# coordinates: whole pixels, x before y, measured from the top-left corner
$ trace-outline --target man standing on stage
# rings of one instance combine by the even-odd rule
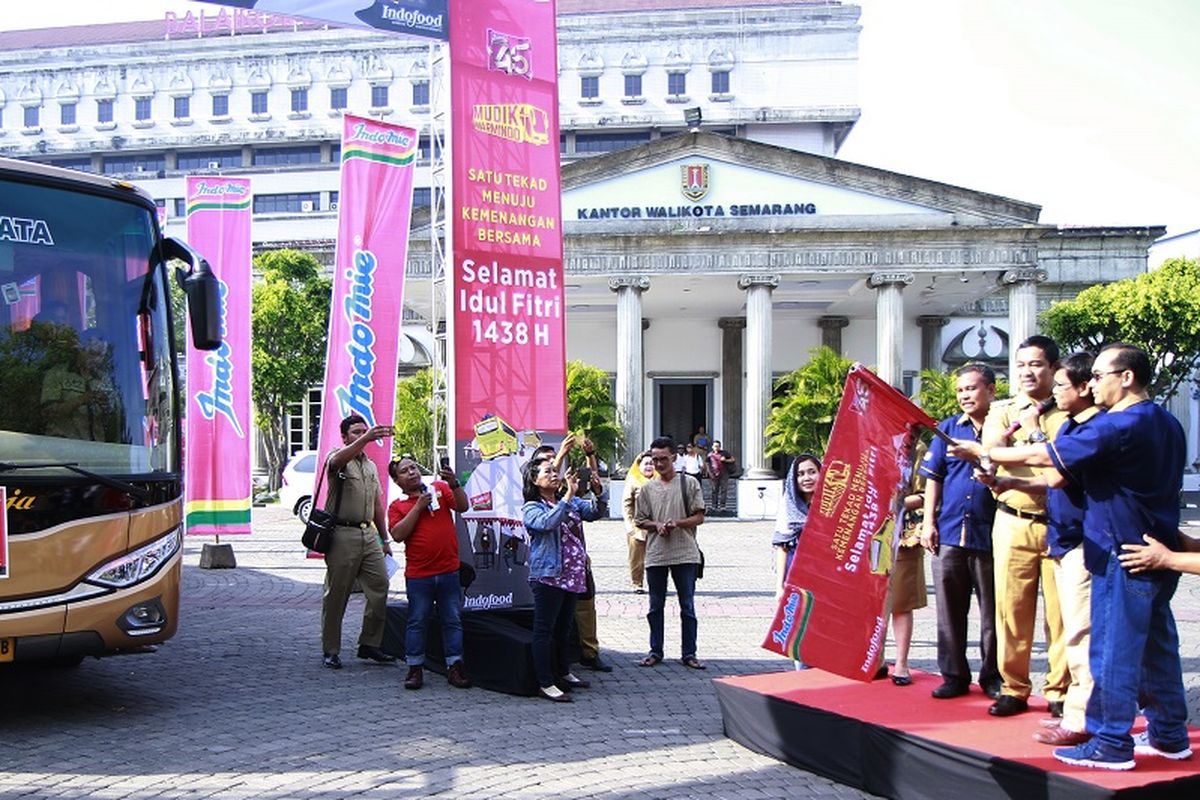
[[[1137,347],[1119,343],[1104,347],[1092,367],[1090,386],[1095,402],[1109,409],[1081,429],[1051,444],[993,450],[989,454],[995,464],[1028,463],[1055,467],[1051,482],[1079,479],[1085,489],[1084,560],[1092,575],[1090,668],[1095,682],[1087,707],[1086,726],[1092,738],[1083,744],[1054,750],[1055,758],[1072,765],[1120,770],[1133,769],[1135,753],[1178,760],[1191,757],[1186,721],[1188,710],[1183,683],[1176,626],[1169,604],[1180,577],[1175,571],[1127,572],[1118,559],[1124,545],[1141,545],[1146,535],[1173,550],[1179,550],[1179,501],[1186,450],[1185,438],[1179,422],[1147,396],[1152,370],[1146,353]],[[1149,729],[1133,738],[1130,732],[1140,704],[1144,707]]]
[[[382,489],[375,465],[363,452],[367,445],[392,436],[391,426],[368,427],[363,416],[352,413],[340,422],[340,431],[345,445],[330,454],[326,466],[329,485],[324,509],[338,518],[332,545],[325,557],[326,573],[321,612],[323,666],[332,669],[341,669],[340,651],[342,623],[349,595],[355,580],[359,581],[366,601],[357,657],[383,663],[395,662],[395,658],[380,650],[385,625],[388,582],[384,553],[391,554],[390,546],[382,537],[386,520]]]
[[[1007,717],[1026,711],[1032,689],[1030,670],[1039,583],[1044,601],[1049,668],[1043,693],[1053,716],[1061,716],[1069,675],[1066,665],[1061,616],[1052,562],[1047,553],[1047,522],[1044,479],[1028,466],[1014,465],[998,470],[997,510],[992,533],[999,669],[1003,683],[1000,697],[987,709],[992,716]],[[1035,335],[1022,342],[1017,349],[1015,380],[1020,393],[1010,402],[993,404],[983,426],[982,448],[1045,442],[1053,439],[1066,419],[1066,413],[1056,409],[1037,412],[1040,403],[1051,400],[1052,381],[1059,356],[1058,345],[1048,337]],[[948,448],[952,456],[972,460],[978,457],[981,445],[969,440],[960,448]]]
[[[405,544],[405,579],[409,610],[405,638],[405,656],[409,669],[404,684],[406,689],[420,689],[423,684],[423,672],[427,625],[436,604],[440,621],[448,683],[457,688],[468,688],[471,684],[463,669],[462,593],[459,574],[460,563],[457,534],[452,510],[461,514],[469,509],[469,499],[453,471],[447,467],[440,470],[440,479],[425,487],[418,464],[411,457],[402,457],[389,463],[390,475],[407,497],[393,501],[388,510],[389,531],[392,539]]]
[[[944,682],[931,691],[934,698],[947,699],[968,694],[971,675],[967,654],[967,625],[972,593],[978,597],[981,625],[979,686],[991,698],[999,698],[1001,681],[997,665],[996,619],[993,588],[992,528],[996,501],[988,487],[974,479],[972,463],[947,456],[944,440],[935,436],[919,468],[926,480],[921,544],[934,556],[933,569],[938,621],[938,664]],[[957,370],[956,395],[961,414],[943,420],[938,428],[956,439],[979,440],[995,391],[995,372],[986,365],[969,364]]]

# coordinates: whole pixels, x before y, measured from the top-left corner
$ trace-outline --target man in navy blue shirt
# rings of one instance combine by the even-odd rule
[[[972,593],[978,598],[981,625],[979,686],[992,699],[999,697],[1001,680],[997,665],[992,546],[991,534],[996,502],[989,488],[973,479],[971,462],[947,456],[945,441],[935,436],[919,470],[927,479],[924,500],[924,517],[921,544],[936,557],[933,563],[933,576],[937,605],[938,631],[938,665],[944,682],[931,691],[934,698],[946,699],[967,694],[972,674],[967,657],[967,625]],[[988,366],[970,363],[956,371],[956,398],[962,413],[943,420],[938,427],[953,438],[979,440],[983,424],[995,395],[995,372]]]
[[[1135,753],[1177,760],[1191,757],[1186,723],[1188,711],[1183,685],[1177,629],[1169,604],[1178,583],[1179,573],[1167,571],[1127,572],[1117,560],[1124,544],[1142,544],[1146,535],[1178,551],[1179,499],[1186,448],[1182,427],[1172,415],[1149,399],[1146,389],[1153,374],[1146,352],[1125,343],[1107,345],[1095,359],[1090,386],[1095,401],[1109,410],[1071,435],[1045,445],[992,449],[988,456],[997,464],[1023,463],[1054,467],[1060,474],[1048,476],[1053,484],[1066,479],[1080,482],[1085,492],[1083,559],[1092,575],[1090,668],[1095,682],[1087,707],[1086,722],[1091,741],[1053,751],[1056,759],[1072,765],[1120,770],[1133,769]],[[1149,725],[1147,731],[1130,736],[1139,705],[1143,705]]]

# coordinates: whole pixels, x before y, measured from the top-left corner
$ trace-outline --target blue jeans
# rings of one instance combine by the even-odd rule
[[[1110,552],[1105,575],[1092,575],[1090,666],[1095,681],[1086,711],[1087,730],[1109,749],[1132,757],[1133,745],[1130,730],[1140,703],[1145,709],[1151,741],[1169,749],[1188,745],[1187,708],[1182,678],[1177,629],[1169,604],[1180,576],[1173,572],[1156,573],[1150,580],[1130,575],[1120,564],[1116,555]]]
[[[650,603],[647,619],[650,627],[650,652],[662,658],[664,654],[664,610],[666,598],[668,571],[674,584],[680,608],[682,635],[682,658],[695,657],[698,625],[694,604],[694,596],[698,563],[646,567],[645,571]]]
[[[436,602],[441,623],[444,654],[447,667],[463,659],[463,634],[461,620],[461,590],[458,571],[454,571],[434,576],[418,578],[406,578],[406,587],[409,609],[405,640],[406,662],[409,666],[423,666],[425,659],[426,628]]]
[[[570,673],[570,657],[568,643],[568,634],[573,621],[577,595],[568,591],[536,581],[530,580],[534,606],[532,637],[532,657],[535,673],[540,687],[549,687],[555,684],[556,680]]]

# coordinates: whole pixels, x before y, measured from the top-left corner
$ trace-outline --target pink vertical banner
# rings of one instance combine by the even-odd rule
[[[207,259],[219,283],[222,344],[216,351],[199,351],[192,346],[189,328],[187,358],[186,449],[187,477],[185,515],[187,534],[250,534],[251,508],[251,410],[250,387],[251,299],[251,188],[249,179],[189,176],[186,182],[187,242]]]
[[[478,574],[466,596],[467,609],[530,603],[525,566],[527,543],[521,521],[520,467],[538,444],[560,442],[566,428],[565,339],[557,72],[556,5],[552,0],[452,0],[449,4],[452,114],[453,266],[452,290],[454,429],[458,473],[465,478],[470,500],[466,536]]]
[[[350,414],[360,414],[370,426],[393,423],[408,239],[412,210],[413,166],[417,149],[416,130],[348,115],[344,119],[338,228],[319,447],[319,464],[324,464],[330,452],[341,446],[340,421]],[[377,467],[382,481],[386,483],[391,440],[370,445],[366,451]]]

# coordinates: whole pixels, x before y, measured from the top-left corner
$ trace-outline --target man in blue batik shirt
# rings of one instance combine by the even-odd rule
[[[1093,738],[1084,744],[1056,749],[1053,756],[1067,764],[1118,770],[1133,769],[1135,753],[1177,760],[1191,757],[1186,723],[1188,712],[1181,671],[1178,634],[1169,604],[1180,576],[1172,571],[1127,572],[1117,560],[1124,544],[1142,544],[1146,535],[1178,551],[1179,499],[1186,448],[1182,427],[1170,413],[1151,401],[1146,391],[1153,373],[1146,352],[1125,343],[1106,345],[1093,364],[1090,385],[1095,402],[1108,410],[1071,435],[1045,445],[992,449],[987,455],[996,464],[1020,463],[1053,467],[1059,473],[1048,476],[1053,484],[1069,479],[1082,484],[1085,494],[1083,557],[1092,576],[1090,668],[1095,682],[1087,707],[1086,728]],[[1140,701],[1149,724],[1145,732],[1130,736]]]
[[[967,657],[967,625],[972,593],[978,597],[981,623],[979,686],[992,699],[999,697],[1001,680],[998,670],[991,531],[997,502],[989,488],[972,478],[973,463],[947,456],[945,441],[935,436],[919,468],[927,479],[921,544],[934,556],[933,576],[937,607],[938,631],[938,665],[944,682],[931,691],[934,698],[947,699],[967,694],[972,675]],[[953,438],[979,441],[983,424],[995,395],[995,373],[990,367],[970,363],[956,371],[956,398],[962,413],[943,420],[937,427]]]

